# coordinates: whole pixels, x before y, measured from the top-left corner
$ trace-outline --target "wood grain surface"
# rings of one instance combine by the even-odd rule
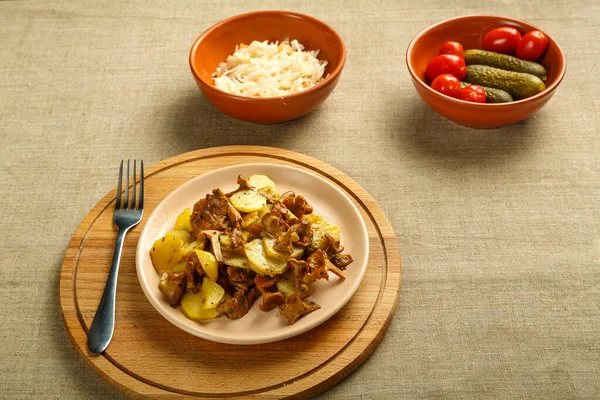
[[[338,170],[320,161],[298,153],[275,148],[252,146],[227,146],[194,151],[168,159],[146,169],[145,182],[145,216],[141,223],[129,233],[125,240],[118,284],[115,334],[106,352],[98,357],[87,350],[87,334],[102,293],[109,270],[117,232],[112,220],[116,188],[108,193],[84,219],[72,239],[64,257],[60,282],[60,300],[64,319],[72,344],[91,368],[110,384],[126,395],[135,398],[249,398],[306,398],[324,391],[344,378],[367,358],[383,337],[393,315],[398,300],[401,281],[400,255],[395,235],[387,219],[377,204],[358,184]],[[371,247],[367,271],[357,292],[340,312],[317,328],[296,337],[271,344],[244,346],[215,343],[195,337],[177,328],[161,317],[146,299],[138,282],[135,266],[135,251],[139,235],[147,218],[164,197],[180,185],[201,174],[225,166],[257,162],[291,165],[318,174],[343,190],[354,202],[366,223]]]

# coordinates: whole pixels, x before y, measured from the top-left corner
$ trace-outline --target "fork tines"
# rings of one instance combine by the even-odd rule
[[[137,191],[138,203],[136,206],[136,178],[137,160],[134,159],[133,164],[133,175],[131,183],[131,203],[129,203],[130,169],[130,160],[127,160],[126,173],[125,190],[123,198],[123,209],[142,209],[144,201],[144,167],[143,160],[140,160],[139,190]],[[124,161],[121,160],[119,173],[115,209],[121,209],[121,199],[123,191],[123,171]]]

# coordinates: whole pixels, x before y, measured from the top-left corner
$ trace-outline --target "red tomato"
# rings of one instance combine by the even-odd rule
[[[427,65],[425,73],[428,79],[432,81],[438,76],[444,74],[449,74],[453,75],[460,80],[464,79],[466,72],[466,64],[462,58],[453,54],[442,54],[444,55],[439,55],[431,59]]]
[[[454,54],[462,58],[464,58],[464,51],[463,47],[460,43],[451,41],[446,41],[442,46],[440,50],[439,54]]]
[[[506,54],[510,54],[514,53],[521,38],[521,33],[515,28],[506,26],[490,30],[484,37],[482,41],[482,46],[484,50]]]
[[[486,102],[486,95],[484,90],[480,86],[474,85],[468,85],[460,91],[458,95],[458,99],[471,102],[484,103]]]
[[[457,98],[461,89],[460,88],[460,83],[459,79],[454,76],[450,74],[444,74],[440,75],[434,79],[431,85],[432,89],[433,89],[445,95],[455,98]]]
[[[548,39],[546,35],[539,31],[535,30],[526,33],[519,42],[516,49],[516,56],[519,58],[524,60],[535,61],[543,54],[547,47],[548,43]]]

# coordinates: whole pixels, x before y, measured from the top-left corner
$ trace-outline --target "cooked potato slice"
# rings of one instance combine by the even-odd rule
[[[214,282],[216,282],[218,278],[218,263],[216,259],[212,253],[202,250],[195,250],[201,265],[207,276]]]
[[[258,210],[250,213],[245,214],[243,218],[242,225],[243,228],[247,228],[257,223],[261,222],[263,216],[270,211],[270,207],[266,204],[265,206]]]
[[[291,254],[282,253],[276,250],[274,247],[276,240],[275,238],[263,237],[263,245],[265,252],[267,256],[285,261],[289,258],[299,258],[302,256],[304,249],[301,247],[293,246],[293,253]]]
[[[184,230],[188,232],[192,231],[191,223],[190,219],[192,214],[192,210],[190,208],[186,208],[177,218],[173,228],[176,230]]]
[[[264,175],[252,175],[247,179],[249,184],[255,187],[258,192],[267,194],[268,195],[277,195],[275,184],[268,176]]]
[[[230,257],[225,257],[224,262],[225,265],[234,266],[242,268],[250,269],[251,267],[247,257],[243,255],[234,255]]]
[[[204,250],[205,246],[205,242],[204,240],[200,242],[198,241],[194,241],[185,246],[182,251],[184,255],[185,255],[194,250]]]
[[[273,276],[278,275],[286,271],[287,267],[287,261],[268,257],[265,253],[262,239],[255,239],[245,245],[245,252],[251,267],[255,272],[261,275],[268,275]]]
[[[275,190],[275,184],[268,176],[255,174],[256,175],[251,175],[247,180],[249,184],[258,190],[263,188]]]
[[[190,239],[190,235],[188,231],[184,230],[176,230],[168,232],[164,236],[166,237],[179,237],[183,242],[187,243]]]
[[[155,241],[150,251],[150,255],[155,268],[161,271],[172,272],[172,268],[181,260],[182,254],[182,250],[184,243],[179,237],[169,236],[171,237],[164,237]]]
[[[278,291],[282,293],[286,298],[294,294],[297,294],[298,291],[296,287],[295,282],[293,275],[289,269],[276,281],[276,286]]]
[[[309,220],[311,223],[311,227],[313,230],[313,238],[311,246],[316,249],[324,249],[327,244],[325,237],[326,234],[330,236],[334,239],[340,241],[340,230],[338,226],[331,224],[325,220],[321,217],[313,214],[303,216],[303,219]]]
[[[167,294],[171,294],[174,292],[177,285],[176,284],[173,280],[168,280],[168,275],[165,271],[161,277],[159,285],[159,289],[164,293]]]
[[[253,212],[245,214],[242,220],[242,224],[241,224],[243,228],[246,228],[260,222],[260,218],[258,214],[258,210]]]
[[[172,273],[184,271],[186,268],[186,263],[184,262],[180,262],[173,266],[173,268],[171,270]]]
[[[221,286],[214,282],[210,279],[204,277],[202,285],[202,306],[205,310],[208,309],[213,309],[217,307],[221,300],[225,292],[225,291]]]
[[[219,241],[221,245],[226,246],[226,247],[231,245],[231,237],[228,235],[220,235],[219,237]]]
[[[261,194],[257,192],[250,190],[243,190],[238,192],[237,192],[231,196],[230,201],[237,210],[241,212],[251,212],[259,210],[267,204],[267,199]]]
[[[267,213],[271,211],[271,210],[268,204],[266,205],[257,211],[259,219],[263,219],[261,218]]]
[[[242,233],[242,238],[245,240],[243,241],[247,241],[250,236],[250,232],[243,230]]]
[[[200,292],[195,294],[185,293],[181,300],[181,307],[182,311],[187,318],[198,321],[201,321],[209,319],[213,319],[219,316],[219,312],[215,309],[204,309],[202,304],[202,300],[203,294]]]
[[[232,297],[227,293],[225,292],[219,304],[225,302],[225,301],[230,299]]]

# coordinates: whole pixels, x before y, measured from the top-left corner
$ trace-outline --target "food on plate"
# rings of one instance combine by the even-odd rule
[[[471,49],[464,52],[464,59],[467,65],[471,65],[476,64],[481,65],[485,65],[506,70],[518,72],[528,73],[536,76],[543,80],[546,80],[546,69],[542,65],[532,61],[523,60],[514,56],[488,51],[475,49]]]
[[[530,74],[517,72],[481,65],[468,65],[467,73],[463,81],[474,84],[491,87],[503,90],[509,93],[514,99],[518,100],[527,98],[537,94],[545,90],[545,85],[543,81],[536,76]]]
[[[518,44],[521,39],[521,33],[516,28],[509,26],[505,26],[503,27],[495,28],[486,33],[482,40],[482,48],[485,50],[506,54],[514,54]]]
[[[548,43],[548,39],[546,35],[542,32],[535,30],[528,32],[522,37],[517,46],[516,51],[516,56],[521,59],[525,60],[534,61],[539,59],[545,51],[547,47]]]
[[[479,86],[470,84],[459,91],[458,98],[461,100],[472,102],[481,103],[486,103],[486,94],[483,88]]]
[[[431,85],[432,89],[433,89],[441,93],[454,98],[458,98],[459,93],[461,90],[460,83],[459,79],[454,76],[450,74],[444,74],[440,75],[434,79]]]
[[[466,73],[466,66],[464,59],[454,54],[442,54],[431,59],[427,64],[425,73],[428,79],[432,81],[438,76],[444,74],[452,74],[460,80],[462,80]]]
[[[153,263],[156,268],[170,272],[172,271],[175,266],[179,263],[183,255],[183,250],[184,242],[181,238],[173,236],[166,236],[154,242],[150,251],[150,255]]]
[[[462,58],[464,58],[464,50],[462,44],[458,42],[452,41],[448,41],[442,44],[439,54],[453,54],[458,56]]]
[[[321,307],[307,298],[313,293],[315,281],[322,279],[329,280],[330,272],[344,281],[344,271],[353,260],[350,254],[343,253],[340,228],[314,213],[313,208],[302,195],[290,192],[279,195],[273,181],[264,175],[253,175],[248,178],[237,177],[238,188],[227,194],[217,188],[196,202],[193,209],[187,208],[177,217],[173,230],[154,242],[150,254],[155,269],[162,274],[159,285],[160,290],[170,297],[170,306],[179,308],[187,318],[198,321],[213,319],[223,315],[230,319],[242,318],[254,303],[262,297],[259,309],[266,312],[278,308],[281,315],[292,325],[301,317]]]
[[[305,50],[304,46],[295,39],[290,42],[286,41],[270,43],[266,41],[253,41],[250,45],[242,44],[238,45],[232,55],[228,56],[226,61],[219,64],[213,76],[215,87],[225,92],[241,96],[254,97],[278,97],[300,92],[314,86],[323,81],[327,61],[318,59],[319,50]]]
[[[187,231],[187,232],[191,231],[190,220],[190,219],[192,212],[190,209],[187,209],[178,216],[174,226],[174,229],[180,231]]]
[[[503,103],[510,102],[514,101],[513,97],[507,92],[503,90],[499,89],[492,88],[484,86],[478,85],[483,89],[486,95],[486,102],[491,103]],[[472,84],[465,82],[460,82],[461,88],[462,89]]]

